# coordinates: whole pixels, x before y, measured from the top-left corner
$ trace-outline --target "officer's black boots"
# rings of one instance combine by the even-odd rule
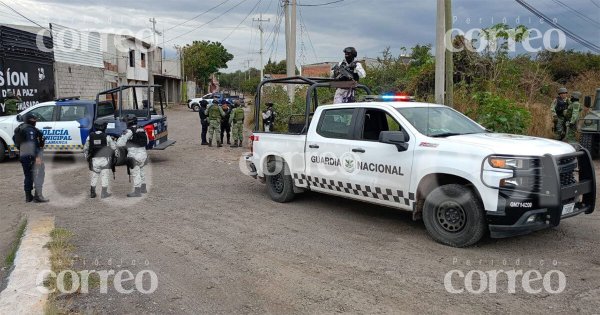
[[[97,194],[96,196],[96,188],[95,186],[91,186],[90,189],[90,198],[96,198]]]
[[[108,193],[108,188],[106,187],[102,187],[101,196],[102,199],[107,198],[111,196],[112,195]]]
[[[127,193],[127,197],[139,197],[143,196],[141,194],[141,188],[139,187],[135,187],[133,192],[132,192],[128,194]]]
[[[231,144],[230,139],[228,136],[227,140],[227,144],[231,145],[229,144]]]
[[[44,203],[49,202],[49,199],[47,199],[44,197],[41,189],[37,189],[36,187],[35,194],[33,200],[34,202],[39,203]]]
[[[147,188],[146,184],[142,184],[140,190],[140,192],[144,194],[147,193]]]
[[[26,194],[26,202],[28,203],[33,201],[34,199],[34,198],[31,191],[27,191],[25,192]]]

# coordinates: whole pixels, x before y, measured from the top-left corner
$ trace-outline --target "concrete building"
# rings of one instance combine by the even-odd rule
[[[152,73],[154,80],[154,84],[158,84],[162,86],[167,104],[176,104],[182,101],[182,84],[181,62],[178,55],[174,58],[164,58],[163,48],[157,47],[154,51]]]

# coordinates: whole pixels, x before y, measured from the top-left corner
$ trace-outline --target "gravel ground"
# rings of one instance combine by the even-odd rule
[[[525,236],[498,240],[486,239],[477,246],[465,249],[456,249],[436,244],[428,236],[422,222],[412,222],[410,214],[354,201],[312,193],[305,193],[292,203],[278,205],[267,197],[264,185],[240,173],[238,165],[241,149],[200,147],[198,115],[187,110],[177,109],[168,111],[170,138],[178,140],[176,145],[164,151],[151,152],[151,163],[149,168],[150,192],[147,197],[133,201],[124,197],[130,188],[124,168],[118,169],[113,189],[114,197],[107,201],[86,199],[88,191],[88,174],[82,157],[64,156],[49,159],[47,176],[49,205],[25,205],[22,201],[20,168],[17,162],[1,163],[3,203],[10,205],[1,209],[0,232],[16,227],[19,213],[30,207],[37,207],[56,215],[56,225],[74,231],[78,270],[129,270],[135,275],[149,269],[157,275],[158,287],[152,294],[143,294],[137,290],[129,294],[117,293],[114,280],[109,281],[108,293],[100,293],[100,288],[91,288],[89,294],[67,295],[60,298],[68,309],[81,312],[114,313],[400,313],[432,312],[439,313],[597,313],[600,306],[600,214],[580,216],[563,221],[559,227]],[[482,294],[465,293],[449,294],[444,285],[445,275],[452,270],[489,272],[496,270],[537,270],[543,275],[553,275],[550,289],[557,290],[559,283],[557,270],[565,276],[566,286],[563,292],[555,294],[543,290],[536,294],[527,293],[518,276],[515,294],[507,293],[509,286],[506,277],[498,276],[497,294],[485,289]],[[466,288],[465,281],[454,275],[452,283],[456,289]],[[146,272],[142,290],[151,289],[151,280]],[[543,288],[540,280],[531,284],[534,289]],[[126,289],[135,288],[130,280],[122,286]],[[473,288],[478,290],[480,282],[477,277]]]

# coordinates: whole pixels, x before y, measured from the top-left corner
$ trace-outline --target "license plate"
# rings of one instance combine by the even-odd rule
[[[574,212],[574,209],[575,203],[571,203],[563,206],[562,213],[563,216],[566,215],[570,214]]]

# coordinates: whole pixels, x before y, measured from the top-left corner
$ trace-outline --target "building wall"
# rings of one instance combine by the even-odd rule
[[[301,67],[302,75],[302,76],[309,77],[329,77],[330,75],[331,68],[337,63],[333,62],[327,62],[329,63],[324,63],[309,65],[305,65]]]
[[[55,66],[57,86],[56,94],[56,98],[74,96],[79,96],[83,99],[95,99],[97,93],[104,90],[106,86],[104,80],[104,70],[101,68],[87,66],[56,62]]]

